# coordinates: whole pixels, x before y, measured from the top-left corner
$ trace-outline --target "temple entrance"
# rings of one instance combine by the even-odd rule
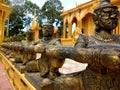
[[[93,35],[94,34],[94,30],[95,26],[92,18],[92,14],[90,13],[88,13],[82,20],[82,33],[89,35]]]

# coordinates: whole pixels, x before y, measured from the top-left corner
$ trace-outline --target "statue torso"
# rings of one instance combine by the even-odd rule
[[[49,70],[50,66],[49,64],[49,60],[51,60],[50,56],[48,59],[48,56],[44,53],[40,53],[42,54],[40,59],[38,61],[39,65],[37,66],[39,66],[39,70],[41,74],[41,75],[45,75]],[[52,39],[44,40],[46,39],[41,39],[36,43],[41,44],[48,46],[46,45],[55,45],[59,46],[60,44],[60,39],[54,38],[50,38]]]
[[[119,73],[120,75],[120,70],[118,70],[114,71],[110,70],[102,65],[101,64],[98,60],[97,62],[97,59],[93,58],[92,62],[94,62],[90,65],[88,65],[87,69],[81,73],[80,74],[80,75],[82,78],[83,83],[85,87],[85,90],[119,90],[120,88],[119,82],[120,80]],[[76,48],[82,47],[85,48],[99,48],[103,49],[105,48],[109,48],[111,47],[98,47],[100,46],[96,47],[90,47],[93,45],[102,45],[103,43],[106,44],[110,45],[113,44],[118,44],[119,46],[120,42],[120,36],[118,35],[114,35],[113,33],[112,38],[108,39],[104,40],[106,39],[102,39],[99,35],[91,36],[81,35],[78,39],[75,45]],[[114,45],[112,48],[115,48]]]

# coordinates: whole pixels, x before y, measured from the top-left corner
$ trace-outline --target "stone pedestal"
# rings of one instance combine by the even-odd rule
[[[22,73],[26,72],[25,65],[24,65],[21,63],[15,63],[15,66],[17,70],[21,73]]]
[[[26,79],[38,90],[54,90],[54,81],[51,80],[47,78],[42,78],[40,75],[40,73],[30,73],[26,72],[25,75]]]

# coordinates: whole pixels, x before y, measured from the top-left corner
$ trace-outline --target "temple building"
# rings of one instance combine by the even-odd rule
[[[97,7],[100,2],[100,0],[92,0],[90,1],[80,5],[77,4],[76,7],[69,10],[63,12],[61,15],[63,18],[63,35],[61,39],[62,45],[74,45],[74,42],[75,44],[77,37],[78,39],[79,34],[83,34],[92,35],[94,34],[95,26],[93,22],[92,15],[93,10]],[[120,18],[119,16],[118,24],[117,28],[114,31],[115,34],[120,34]],[[111,4],[112,3],[118,6],[120,12],[120,0],[111,0]]]
[[[11,6],[6,5],[4,0],[1,0],[0,3],[0,44],[3,42],[4,38],[4,28],[5,22],[11,11]]]

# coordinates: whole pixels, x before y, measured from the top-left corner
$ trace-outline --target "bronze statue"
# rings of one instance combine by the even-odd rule
[[[26,36],[27,42],[28,44],[32,44],[32,43],[34,40],[34,34],[32,30],[30,29],[26,32]]]
[[[32,51],[30,51],[27,49],[25,48],[31,46],[32,46],[32,44],[34,41],[34,34],[32,30],[30,28],[26,33],[26,41],[27,42],[23,43],[22,48],[23,46],[24,50],[21,50],[22,56],[22,61],[23,65],[24,65],[28,62],[32,60],[35,60],[36,58],[36,53]],[[20,46],[19,48],[21,48]]]
[[[120,35],[116,35],[112,33],[114,28],[116,28],[118,21],[118,16],[119,12],[118,11],[118,7],[110,3],[110,0],[101,0],[101,2],[99,6],[94,10],[93,15],[93,19],[95,23],[96,26],[95,31],[95,35],[90,36],[82,34],[79,36],[75,44],[74,48],[70,47],[51,47],[47,49],[46,50],[47,54],[52,57],[61,59],[66,58],[70,58],[78,62],[84,63],[88,63],[88,66],[85,71],[79,72],[75,74],[70,75],[66,75],[65,77],[56,78],[55,80],[57,83],[55,90],[119,90],[120,88],[120,76],[119,78],[120,70]],[[66,87],[72,87],[68,89]],[[70,82],[71,80],[71,84]]]
[[[21,31],[17,36],[17,41],[20,42],[22,41],[23,37]]]
[[[59,73],[58,68],[59,68],[63,65],[64,61],[64,59],[62,60],[57,60],[53,58],[47,56],[46,53],[47,52],[42,52],[41,54],[41,58],[40,58],[37,60],[32,61],[27,63],[26,66],[27,71],[30,72],[35,71],[39,71],[42,77],[50,77],[51,79],[56,77],[61,74]],[[43,46],[47,47],[47,45],[60,46],[61,44],[60,45],[60,40],[56,38],[52,38],[53,32],[53,26],[50,22],[49,20],[43,27],[42,31],[43,33],[43,38],[38,40],[33,43],[33,45],[35,45],[37,47],[45,47]]]

